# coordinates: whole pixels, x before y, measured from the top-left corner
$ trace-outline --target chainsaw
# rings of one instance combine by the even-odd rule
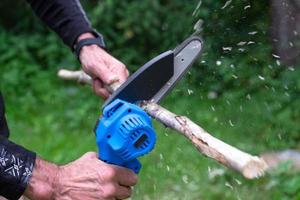
[[[202,52],[203,44],[202,39],[196,36],[191,36],[179,45],[173,50],[169,50],[157,56],[149,61],[141,67],[133,74],[106,100],[102,107],[103,108],[102,117],[99,119],[95,128],[96,140],[99,151],[99,159],[107,163],[117,165],[131,169],[138,174],[142,166],[137,158],[142,156],[152,151],[156,142],[156,134],[152,124],[151,119],[148,115],[139,105],[142,101],[150,101],[155,103],[159,103],[183,76],[188,70],[196,59]]]

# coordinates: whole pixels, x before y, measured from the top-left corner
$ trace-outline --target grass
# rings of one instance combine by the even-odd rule
[[[188,200],[209,199],[274,199],[274,197],[292,199],[297,193],[298,189],[290,196],[280,186],[288,184],[290,176],[300,178],[297,174],[285,172],[270,174],[261,179],[255,180],[247,180],[237,173],[230,170],[203,156],[182,136],[154,122],[158,137],[155,150],[150,154],[141,158],[143,166],[140,176],[139,184],[135,188],[135,192],[132,199],[184,199]],[[53,85],[47,91],[35,93],[33,89],[24,90],[18,95],[6,95],[7,115],[11,132],[11,139],[16,142],[36,152],[43,158],[59,164],[66,163],[77,158],[88,151],[96,151],[95,138],[92,131],[97,118],[100,113],[101,100],[92,93],[88,88],[59,80],[51,79],[45,84]],[[250,99],[245,96],[236,95],[234,91],[230,91],[215,99],[207,99],[207,93],[195,88],[187,88],[187,83],[182,83],[163,102],[164,106],[175,113],[186,115],[192,119],[215,136],[250,153],[259,154],[273,147],[282,148],[289,147],[284,135],[279,138],[280,130],[276,127],[270,127],[268,107],[265,102],[270,98],[276,101],[277,96],[266,90],[252,94]],[[194,94],[188,95],[188,89],[192,89]],[[219,172],[220,175],[212,176],[213,172]],[[297,122],[294,126],[299,126]]]

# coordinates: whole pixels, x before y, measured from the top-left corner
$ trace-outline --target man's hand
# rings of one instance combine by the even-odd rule
[[[96,94],[101,95],[104,99],[108,97],[110,93],[105,87],[105,85],[109,85],[115,83],[121,83],[125,82],[129,74],[124,64],[120,62],[120,61],[113,57],[100,47],[96,45],[91,45],[85,46],[81,49],[79,56],[82,65],[82,69],[93,78],[93,88]],[[87,38],[93,38],[94,36],[90,33],[85,33],[78,37],[77,41]]]
[[[113,165],[106,164],[98,159],[96,153],[91,152],[86,154],[79,159],[66,165],[59,167],[55,165],[39,159],[36,162],[35,168],[34,170],[28,186],[25,192],[25,196],[26,196],[33,200],[37,199],[40,200],[56,199],[71,200],[83,200],[81,199],[90,200],[107,200],[124,199],[130,197],[132,192],[130,187],[137,183],[137,177],[131,170]]]

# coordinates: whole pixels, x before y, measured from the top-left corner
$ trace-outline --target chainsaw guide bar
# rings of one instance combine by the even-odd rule
[[[109,104],[116,99],[120,99],[128,102],[136,104],[143,100],[150,101],[155,103],[159,103],[162,98],[165,97],[168,92],[172,90],[175,85],[183,76],[185,74],[202,51],[203,43],[200,37],[195,36],[191,36],[179,45],[173,50],[167,51],[157,56],[149,61],[141,67],[133,74],[128,78],[126,82],[121,85],[105,102],[102,107],[103,108]]]

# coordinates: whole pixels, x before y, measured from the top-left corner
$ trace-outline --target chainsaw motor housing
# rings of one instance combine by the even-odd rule
[[[136,105],[117,99],[104,108],[102,117],[99,120],[95,130],[97,145],[99,149],[99,157],[101,160],[110,164],[114,164],[128,168],[132,170],[136,173],[140,173],[141,165],[137,158],[146,154],[152,151],[156,142],[156,134],[151,123],[151,119],[145,111]]]

